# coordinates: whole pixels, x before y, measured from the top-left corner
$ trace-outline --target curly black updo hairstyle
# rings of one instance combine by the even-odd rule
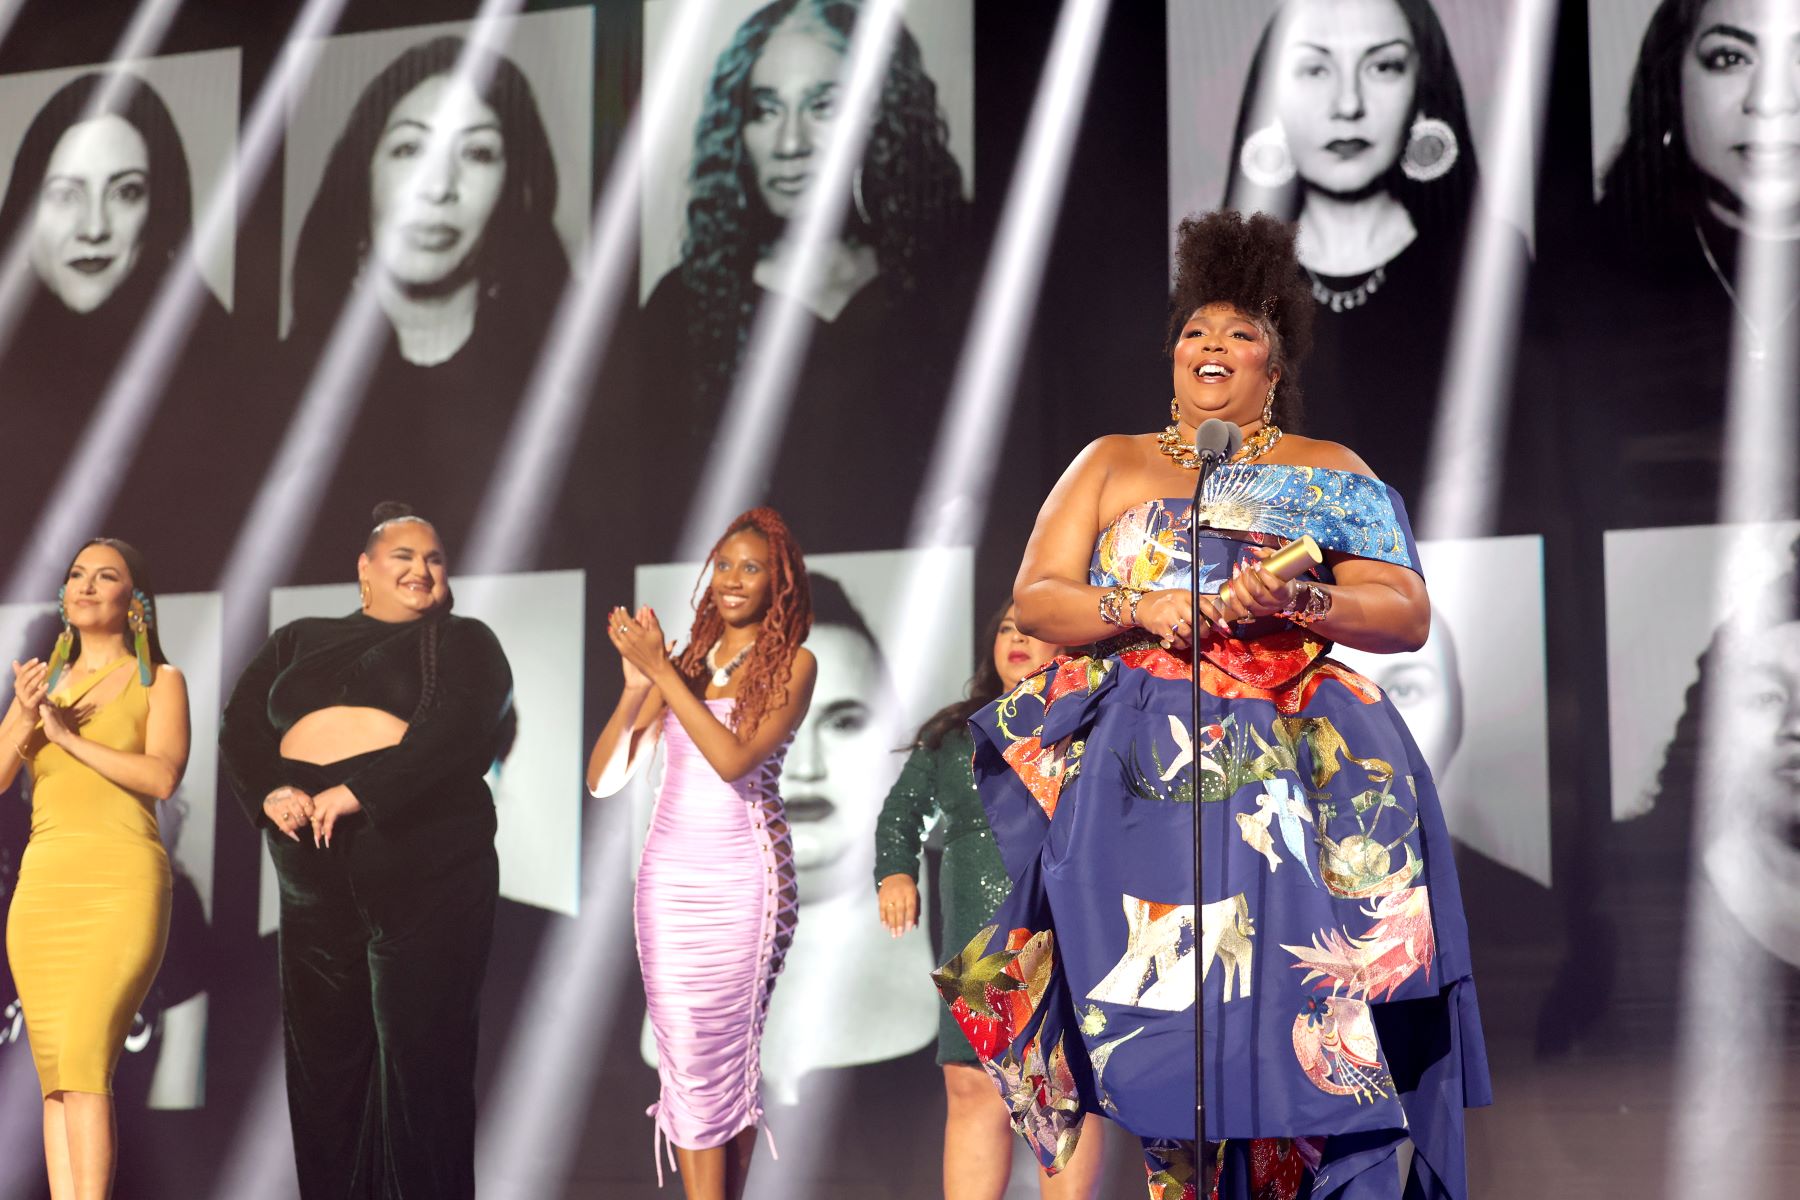
[[[1298,367],[1311,348],[1315,301],[1295,254],[1296,226],[1259,213],[1246,216],[1230,209],[1189,216],[1178,225],[1174,283],[1164,352],[1171,357],[1182,328],[1197,309],[1215,303],[1231,304],[1255,322],[1271,340],[1270,366],[1280,371],[1274,407],[1275,422],[1289,432],[1299,432],[1303,410]]]

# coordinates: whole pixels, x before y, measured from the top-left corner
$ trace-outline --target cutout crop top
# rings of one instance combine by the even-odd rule
[[[225,709],[219,741],[225,771],[252,821],[263,823],[262,802],[269,793],[288,782],[280,738],[306,715],[331,707],[367,707],[389,712],[410,724],[399,745],[361,757],[368,760],[345,782],[374,825],[412,806],[409,801],[463,775],[479,781],[490,765],[511,700],[511,670],[494,634],[478,620],[453,616],[389,623],[358,612],[341,618],[304,618],[276,630],[241,676]],[[431,704],[418,711],[424,678],[420,641],[433,626],[437,629],[436,677]]]

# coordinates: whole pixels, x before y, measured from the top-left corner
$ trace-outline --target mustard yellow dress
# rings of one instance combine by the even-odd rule
[[[7,922],[6,946],[43,1095],[64,1091],[111,1094],[113,1072],[133,1020],[158,970],[167,940],[171,890],[170,864],[159,836],[153,800],[124,790],[38,735],[26,746],[33,779],[31,828]],[[65,685],[51,697],[56,704],[78,708],[83,697],[122,670],[130,671],[123,690],[86,714],[78,729],[83,738],[125,752],[144,752],[149,708],[148,690],[139,680],[134,659],[125,659],[73,686]]]

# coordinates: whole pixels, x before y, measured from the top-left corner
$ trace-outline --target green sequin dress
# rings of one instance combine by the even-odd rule
[[[945,818],[941,884],[946,954],[961,948],[988,922],[1012,889],[971,775],[972,740],[966,729],[955,729],[934,750],[921,746],[914,750],[885,801],[876,826],[876,884],[893,873],[918,879],[920,850],[927,824],[937,812]],[[976,1055],[946,1007],[941,1010],[937,1062],[976,1064]]]

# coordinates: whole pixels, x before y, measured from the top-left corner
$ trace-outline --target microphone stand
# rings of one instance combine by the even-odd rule
[[[1191,696],[1190,771],[1193,791],[1194,909],[1195,1041],[1196,1092],[1195,1135],[1196,1186],[1202,1198],[1206,1195],[1205,1082],[1205,1039],[1203,928],[1203,831],[1200,758],[1202,692],[1199,649],[1200,579],[1199,518],[1203,490],[1214,471],[1225,462],[1235,447],[1228,444],[1223,448],[1198,448],[1199,465],[1188,521],[1190,564],[1189,592],[1194,620],[1190,621]],[[1196,447],[1202,440],[1196,430]]]

